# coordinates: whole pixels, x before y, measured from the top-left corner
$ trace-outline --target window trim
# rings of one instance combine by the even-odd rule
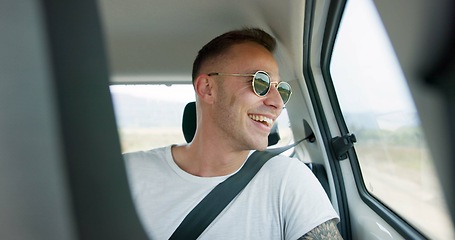
[[[305,13],[303,35],[303,74],[307,85],[310,98],[313,103],[313,108],[317,122],[320,127],[320,132],[322,137],[322,141],[326,149],[332,174],[337,199],[340,218],[339,229],[340,227],[340,232],[344,239],[352,239],[351,226],[345,186],[340,164],[332,155],[330,151],[331,132],[327,121],[314,78],[311,62],[311,48],[313,28],[315,7],[317,2],[313,0],[305,1]],[[332,9],[333,2],[329,5]]]

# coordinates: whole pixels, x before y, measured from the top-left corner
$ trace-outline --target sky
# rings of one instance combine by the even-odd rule
[[[381,20],[372,2],[363,0],[351,0],[347,2],[346,12],[343,17],[342,25],[338,34],[332,58],[331,70],[332,76],[343,110],[347,112],[361,112],[372,109],[376,112],[407,111],[415,109],[405,79],[398,61]]]
[[[112,85],[110,88],[112,93],[124,93],[140,97],[155,99],[159,99],[169,101],[186,102],[195,101],[195,94],[192,85],[188,84],[175,84],[171,87],[161,84],[163,85]]]

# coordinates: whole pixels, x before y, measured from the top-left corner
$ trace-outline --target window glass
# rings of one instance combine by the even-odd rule
[[[170,86],[164,85],[112,85],[110,88],[114,106],[121,143],[122,151],[126,152],[142,150],[147,150],[172,144],[181,144],[185,142],[181,126],[184,107],[187,103],[195,100],[194,91],[191,84],[179,84]]]
[[[128,152],[142,150],[147,150],[172,144],[183,144],[185,141],[182,130],[182,120],[184,107],[188,102],[195,101],[195,96],[192,84],[154,85],[150,84],[148,85],[112,85],[110,88],[113,101],[120,138],[122,148],[122,152]],[[283,146],[293,142],[293,137],[286,108],[277,120],[279,134],[281,139],[274,147]]]
[[[429,237],[435,239],[454,239],[453,227],[446,206],[421,127],[419,118],[403,74],[388,37],[373,3],[365,0],[351,0],[347,3],[335,45],[330,69],[338,99],[349,131],[355,133],[357,140],[355,149],[361,169],[364,183],[369,193],[395,212],[399,214],[411,224]]]

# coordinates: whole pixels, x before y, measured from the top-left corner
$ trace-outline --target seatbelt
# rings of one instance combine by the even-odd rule
[[[244,188],[268,160],[277,155],[295,146],[309,137],[307,137],[293,144],[278,148],[270,149],[263,151],[256,151],[252,153],[240,170],[219,184],[203,199],[192,210],[184,219],[177,228],[169,239],[172,240],[186,239],[185,240],[197,239],[200,235],[223,210]]]

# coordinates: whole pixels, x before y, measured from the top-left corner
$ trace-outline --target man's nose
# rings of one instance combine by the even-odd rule
[[[270,89],[267,95],[266,96],[266,102],[265,100],[266,105],[274,106],[275,107],[279,109],[281,109],[284,107],[284,103],[278,90],[277,87],[279,83],[277,82],[271,82],[270,87]]]

